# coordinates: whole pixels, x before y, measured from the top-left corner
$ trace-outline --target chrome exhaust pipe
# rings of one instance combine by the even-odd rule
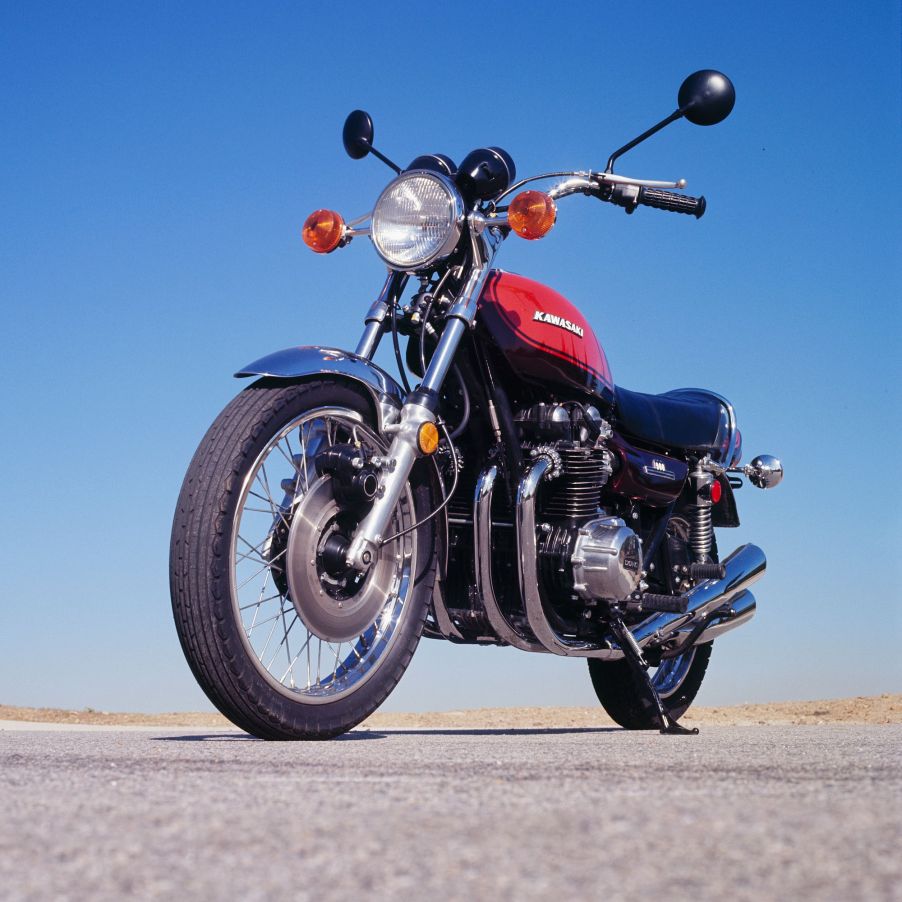
[[[703,636],[710,631],[724,626],[712,638],[740,625],[752,617],[755,609],[755,598],[748,593],[752,610],[746,609],[749,602],[742,593],[762,576],[766,568],[766,559],[762,549],[752,544],[747,544],[738,548],[722,562],[726,572],[722,580],[708,580],[696,586],[688,592],[688,608],[684,614],[659,614],[631,629],[640,647],[660,645],[678,636],[681,631],[695,626],[708,616],[734,602],[742,608],[738,616],[742,618],[739,623],[730,624],[728,619],[712,625],[699,637],[698,642],[707,641]]]
[[[730,612],[723,620],[717,620],[716,616],[712,618],[714,622],[704,630],[698,638],[695,644],[705,643],[713,640],[751,620],[756,610],[756,601],[754,596],[750,591],[745,590],[735,597],[730,604]]]
[[[539,456],[521,480],[518,490],[516,509],[516,529],[518,552],[518,571],[521,594],[530,630],[545,649],[555,654],[566,656],[589,657],[610,660],[623,658],[623,652],[607,643],[600,644],[560,635],[552,626],[545,612],[538,586],[535,505],[538,488],[552,467],[552,461],[547,456]]]
[[[498,472],[497,466],[491,464],[479,476],[476,487],[473,506],[474,528],[474,558],[476,585],[489,623],[499,639],[520,650],[545,653],[546,648],[529,636],[523,634],[510,622],[501,609],[494,590],[492,571],[492,548],[491,512],[494,485]]]

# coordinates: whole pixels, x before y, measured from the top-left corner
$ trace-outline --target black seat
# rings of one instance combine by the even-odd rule
[[[719,442],[725,438],[727,413],[720,399],[701,390],[678,390],[659,395],[637,393],[616,386],[614,412],[620,431],[626,435],[653,444],[706,453],[718,451]]]

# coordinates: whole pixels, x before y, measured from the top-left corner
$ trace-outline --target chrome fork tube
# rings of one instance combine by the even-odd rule
[[[348,565],[358,570],[367,569],[377,560],[389,521],[403,491],[419,452],[417,441],[419,429],[425,422],[434,422],[439,392],[450,369],[462,338],[475,319],[478,301],[494,255],[494,246],[471,231],[474,256],[474,265],[460,293],[448,313],[448,320],[420,386],[410,393],[401,412],[400,423],[390,428],[394,436],[381,473],[381,482],[372,508],[356,529],[346,556]]]
[[[390,305],[402,292],[408,278],[406,274],[401,275],[390,270],[382,289],[379,295],[370,308],[365,319],[365,328],[354,354],[367,359],[372,359],[378,347],[382,334],[384,322],[390,310]]]
[[[478,236],[474,235],[473,240],[474,265],[460,293],[448,313],[448,320],[421,384],[420,389],[430,393],[439,391],[451,367],[461,339],[474,322],[479,298],[490,270],[491,260],[494,254],[493,249]]]

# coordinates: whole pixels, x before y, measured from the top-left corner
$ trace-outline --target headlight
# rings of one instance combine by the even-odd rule
[[[388,185],[377,201],[372,215],[371,236],[378,253],[391,268],[416,271],[450,254],[459,241],[464,213],[463,202],[459,193],[451,181],[440,174],[420,170],[404,173]]]

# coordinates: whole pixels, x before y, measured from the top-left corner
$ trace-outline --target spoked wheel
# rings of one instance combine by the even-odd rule
[[[284,387],[260,382],[241,394],[223,411],[202,442],[185,479],[173,530],[171,583],[174,615],[185,654],[197,680],[215,705],[236,724],[254,735],[275,739],[327,739],[356,725],[382,702],[402,676],[420,637],[434,580],[434,536],[430,523],[414,526],[429,513],[431,498],[426,478],[416,469],[390,521],[390,536],[415,527],[384,546],[377,562],[363,574],[345,567],[343,550],[365,512],[338,504],[330,476],[318,476],[314,460],[321,451],[335,444],[353,445],[365,452],[384,454],[387,445],[372,427],[369,400],[347,385],[325,380]]]

